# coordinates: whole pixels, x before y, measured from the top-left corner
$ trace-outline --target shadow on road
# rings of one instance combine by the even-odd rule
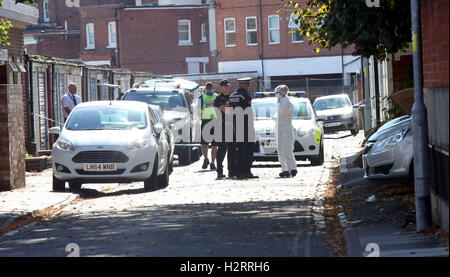
[[[149,256],[182,257],[193,256],[197,257],[212,256],[227,257],[234,256],[239,257],[244,256],[277,257],[302,256],[306,254],[326,256],[328,252],[325,247],[325,240],[320,237],[308,238],[316,250],[311,252],[305,238],[311,224],[311,199],[301,200],[264,202],[224,203],[216,204],[205,203],[139,207],[118,211],[100,211],[83,214],[72,214],[37,223],[32,229],[25,230],[11,238],[0,238],[0,256],[66,256],[65,247],[72,242],[80,246],[80,256]],[[140,190],[117,192],[120,193],[139,193]]]

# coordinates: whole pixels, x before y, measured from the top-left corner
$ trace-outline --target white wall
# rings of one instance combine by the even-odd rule
[[[159,0],[159,5],[200,5],[202,4],[202,0]]]
[[[276,59],[264,60],[264,72],[266,76],[287,76],[304,75],[327,74],[338,74],[342,73],[342,61],[341,56],[331,56],[327,57],[296,58],[288,59]],[[262,65],[261,60],[249,60],[245,61],[240,61],[218,62],[219,73],[250,71],[257,71],[260,76],[262,75]],[[345,71],[348,73],[352,73],[360,71],[360,66],[354,65],[347,66]],[[355,59],[356,57],[349,55],[344,56],[344,64]]]

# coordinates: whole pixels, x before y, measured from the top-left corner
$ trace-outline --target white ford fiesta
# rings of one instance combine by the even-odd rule
[[[58,139],[54,144],[52,150],[53,184],[53,191],[64,191],[66,181],[72,190],[80,190],[82,183],[109,183],[143,181],[145,191],[151,191],[161,186],[167,186],[169,182],[169,146],[162,126],[154,125],[150,119],[151,110],[147,104],[133,101],[96,101],[79,104],[75,107],[69,116],[61,131],[58,126],[50,129],[50,133],[59,135]]]

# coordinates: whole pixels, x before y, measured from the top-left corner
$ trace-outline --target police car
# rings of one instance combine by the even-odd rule
[[[294,113],[292,122],[295,132],[294,154],[297,160],[309,160],[312,165],[322,165],[324,161],[323,128],[324,124],[317,122],[315,113],[306,92],[300,91],[289,91],[290,99],[294,107]],[[277,99],[274,92],[256,92],[252,101],[252,106],[254,114],[255,129],[256,135],[256,142],[254,146],[254,159],[258,161],[271,160],[278,160],[276,134],[275,126],[276,124],[276,115]]]

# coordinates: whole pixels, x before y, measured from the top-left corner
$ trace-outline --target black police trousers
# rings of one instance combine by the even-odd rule
[[[233,143],[229,143],[228,150],[228,159],[229,168],[231,168],[231,176],[243,177],[248,176],[251,172],[251,168],[253,163],[253,159],[254,143],[252,142],[237,142]],[[229,166],[231,162],[231,167]]]

